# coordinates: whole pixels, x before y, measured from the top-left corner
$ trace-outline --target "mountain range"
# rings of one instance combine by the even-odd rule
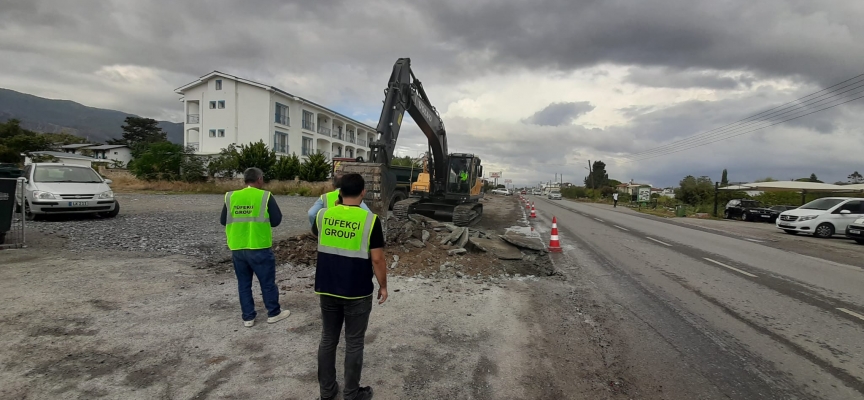
[[[0,88],[0,122],[16,119],[20,120],[22,128],[38,132],[51,133],[67,133],[86,138],[92,143],[103,142],[115,138],[120,138],[125,118],[136,115],[114,110],[90,107],[68,100],[48,99],[7,89]],[[183,124],[165,121],[159,121],[159,125],[167,134],[168,140],[175,143],[183,143]]]

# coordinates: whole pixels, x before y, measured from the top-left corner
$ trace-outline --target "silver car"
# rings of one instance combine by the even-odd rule
[[[26,220],[34,220],[46,214],[93,213],[105,218],[113,218],[119,213],[120,207],[108,185],[112,182],[103,178],[90,167],[57,163],[35,163],[25,167],[23,178],[25,180],[24,199],[19,195],[17,202],[19,206],[23,205]]]
[[[548,199],[557,200],[561,200],[561,195],[560,191],[550,191],[547,196]]]

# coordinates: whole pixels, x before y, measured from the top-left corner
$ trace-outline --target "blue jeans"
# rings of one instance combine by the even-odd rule
[[[275,257],[271,249],[258,249],[254,250],[232,250],[232,258],[236,275],[238,280],[238,289],[243,321],[254,320],[257,315],[252,294],[252,286],[253,274],[257,277],[261,288],[264,304],[268,311],[268,316],[272,317],[281,314],[278,288],[275,281]]]

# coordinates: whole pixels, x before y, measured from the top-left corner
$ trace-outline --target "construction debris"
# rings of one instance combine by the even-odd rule
[[[504,235],[499,235],[500,238],[509,243],[515,246],[522,248],[538,251],[545,252],[546,248],[542,241],[541,241],[539,237],[530,237],[517,234],[512,232],[509,232]]]

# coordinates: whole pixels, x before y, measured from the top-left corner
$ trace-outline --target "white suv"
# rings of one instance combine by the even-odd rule
[[[845,233],[847,225],[864,216],[864,199],[858,198],[836,197],[827,197],[812,201],[796,209],[786,211],[780,214],[776,221],[776,227],[790,234],[796,234],[800,232],[811,233],[816,237],[823,238],[828,238],[837,233]]]
[[[511,195],[511,193],[509,190],[505,189],[495,189],[491,191],[494,194],[498,194],[508,196],[506,195]]]
[[[111,181],[103,178],[90,167],[57,163],[34,163],[25,167],[23,177],[25,181],[24,200],[19,194],[17,202],[20,207],[23,203],[25,218],[29,220],[36,220],[40,215],[67,213],[95,213],[102,217],[113,218],[119,213],[119,204],[116,200],[112,191],[108,185]]]

